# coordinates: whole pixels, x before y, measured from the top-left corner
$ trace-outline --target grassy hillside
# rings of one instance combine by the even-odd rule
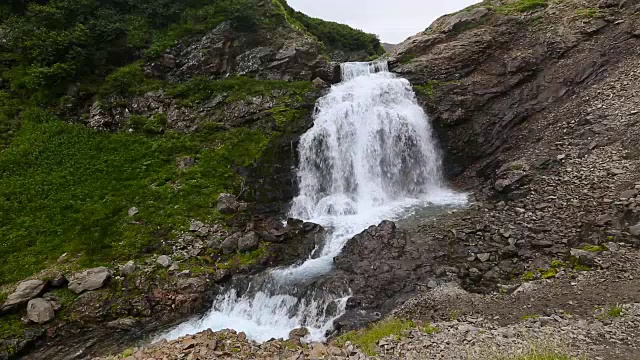
[[[187,228],[190,220],[215,221],[222,217],[213,210],[219,192],[239,193],[241,179],[235,170],[252,164],[270,142],[287,131],[287,123],[305,114],[290,105],[312,90],[310,82],[294,83],[236,78],[221,80],[196,79],[182,85],[148,78],[139,65],[152,59],[184,37],[205,33],[223,21],[230,21],[237,31],[267,31],[272,27],[290,24],[325,41],[327,48],[376,52],[379,45],[376,38],[345,26],[308,18],[276,1],[272,4],[254,0],[37,0],[23,0],[0,5],[0,224],[0,285],[19,280],[45,268],[63,253],[79,255],[77,266],[89,266],[138,257],[157,249],[158,244]],[[115,95],[128,97],[159,88],[187,107],[205,101],[221,93],[230,94],[228,101],[278,92],[274,108],[266,114],[276,125],[267,129],[238,128],[230,130],[213,124],[191,134],[165,130],[166,116],[132,117],[126,128],[132,132],[101,133],[67,121],[64,115],[76,105]],[[185,157],[193,158],[195,165],[184,170],[176,164]],[[130,218],[126,212],[131,207],[138,207],[139,213]]]

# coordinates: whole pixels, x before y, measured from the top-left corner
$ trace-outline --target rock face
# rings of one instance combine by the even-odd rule
[[[27,308],[27,316],[29,320],[38,324],[43,324],[48,322],[54,319],[55,315],[54,309],[52,305],[47,301],[41,298],[37,298],[29,301]]]
[[[582,8],[574,3],[555,4],[521,14],[504,15],[488,8],[477,7],[438,19],[427,31],[410,38],[396,48],[391,56],[391,69],[418,86],[418,92],[435,125],[447,158],[445,162],[450,176],[461,174],[464,170],[479,171],[488,178],[501,166],[501,153],[535,141],[522,132],[520,124],[537,122],[537,129],[545,128],[544,121],[552,121],[548,115],[554,105],[595,84],[606,76],[607,70],[624,59],[636,56],[640,39],[635,33],[640,27],[637,18],[632,16],[635,2],[626,1],[622,7],[619,1],[603,1],[599,2],[601,9],[598,17],[591,19],[574,15]],[[572,116],[583,119],[589,115],[585,106]],[[598,1],[588,1],[593,9],[598,6]],[[537,131],[530,131],[531,137],[536,137]]]
[[[78,274],[75,274],[69,284],[68,288],[77,294],[79,294],[85,291],[90,291],[102,288],[111,277],[113,272],[109,269],[104,267],[89,269]]]
[[[42,281],[38,280],[28,280],[20,283],[15,291],[7,297],[7,299],[2,306],[2,309],[6,309],[26,303],[30,300],[37,297],[42,294],[45,289],[46,284]]]

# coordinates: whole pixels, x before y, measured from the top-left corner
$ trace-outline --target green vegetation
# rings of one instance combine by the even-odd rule
[[[433,99],[435,96],[437,87],[439,86],[439,82],[434,80],[430,81],[429,81],[424,84],[420,85],[414,85],[413,87],[415,91],[419,94],[428,98]]]
[[[580,9],[576,10],[576,15],[586,18],[591,19],[598,17],[601,14],[599,9],[595,8],[583,8],[585,9]]]
[[[536,273],[532,271],[531,271],[524,273],[521,277],[521,279],[524,281],[531,281],[535,279],[536,277]]]
[[[524,13],[546,8],[549,4],[548,0],[518,0],[494,7],[494,10],[499,13],[506,14],[511,14]]]
[[[492,358],[492,360],[575,360],[577,359],[565,353],[558,352],[551,350],[532,350],[524,354],[512,356],[497,356]]]
[[[430,325],[432,324],[427,323],[422,329],[423,332],[430,335],[440,333],[440,329],[437,327]]]
[[[608,251],[608,249],[606,246],[602,245],[585,245],[582,249],[589,252],[599,252]]]
[[[325,44],[329,50],[363,51],[370,55],[380,55],[385,52],[377,36],[372,34],[368,34],[364,32],[339,23],[325,21],[320,19],[310,17],[300,12],[293,10],[286,2],[286,0],[275,0],[280,2],[288,15],[289,19],[294,19],[296,23],[302,25],[307,31]]]
[[[540,315],[536,314],[526,314],[521,317],[521,320],[525,321],[531,319],[536,319],[540,318]]]
[[[52,296],[53,295],[58,298],[63,309],[65,309],[69,306],[77,299],[78,295],[73,292],[67,288],[63,288],[65,289],[56,289],[52,291],[51,290]]]
[[[23,336],[24,332],[24,326],[20,319],[20,315],[16,314],[7,314],[0,317],[0,339],[6,339],[14,337],[19,337]]]
[[[41,110],[31,110],[24,115],[24,124],[11,147],[0,154],[0,208],[5,215],[0,219],[0,228],[5,239],[0,246],[0,283],[19,280],[41,269],[65,252],[84,255],[79,259],[82,265],[96,265],[112,259],[127,259],[174,229],[187,227],[191,218],[214,221],[218,216],[212,208],[218,194],[224,191],[237,191],[240,184],[233,167],[250,165],[262,152],[270,138],[263,132],[237,128],[228,132],[184,134],[169,132],[161,136],[146,136],[134,133],[103,134],[87,129],[80,125],[70,125]],[[176,157],[193,156],[199,164],[181,171],[175,166]],[[127,216],[127,208],[138,206],[141,212],[132,219]]]
[[[622,307],[620,306],[613,306],[612,308],[611,306],[607,312],[607,316],[611,318],[616,318],[621,316],[623,311]]]
[[[392,336],[398,338],[402,336],[404,332],[413,328],[416,326],[414,322],[391,318],[387,320],[381,321],[363,330],[349,332],[339,337],[338,342],[343,344],[349,341],[355,345],[367,355],[371,356],[375,356],[377,343],[384,338]]]
[[[558,271],[555,267],[552,267],[547,270],[541,273],[541,278],[544,279],[554,278],[557,275]]]
[[[409,54],[404,54],[399,60],[400,64],[408,64],[412,62],[416,57],[415,55]]]

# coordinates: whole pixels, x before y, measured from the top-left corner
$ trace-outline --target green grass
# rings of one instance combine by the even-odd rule
[[[20,280],[46,267],[63,253],[82,254],[79,261],[80,266],[95,266],[115,259],[129,260],[148,246],[156,244],[173,230],[187,228],[190,220],[196,218],[206,221],[215,221],[220,216],[213,210],[218,193],[238,191],[240,181],[233,166],[248,166],[257,158],[268,143],[269,135],[264,132],[245,129],[236,129],[225,132],[182,134],[171,132],[158,136],[130,133],[105,134],[60,121],[38,109],[25,113],[23,126],[7,150],[0,153],[0,230],[4,237],[0,245],[0,284]],[[198,160],[197,166],[181,171],[176,166],[176,157],[192,156]],[[128,218],[127,209],[134,206],[141,210],[134,218]]]
[[[63,309],[66,308],[75,302],[75,301],[78,297],[78,295],[66,288],[62,289],[56,289],[50,292],[55,296],[58,298]]]
[[[23,336],[24,332],[24,326],[22,323],[18,314],[8,314],[0,317],[0,339],[5,339],[10,338],[19,337]]]
[[[576,10],[576,15],[586,18],[591,19],[598,17],[600,14],[600,10],[596,8],[583,8],[585,9],[580,9]]]
[[[498,6],[493,8],[496,12],[504,14],[511,14],[524,13],[533,11],[545,8],[549,5],[547,0],[516,0],[516,1]]]
[[[430,335],[440,333],[441,330],[439,328],[427,323],[421,330],[425,333]]]
[[[556,268],[552,267],[551,268],[541,273],[541,275],[542,279],[546,279],[553,278],[557,275],[558,271]]]
[[[613,306],[612,308],[611,306],[607,312],[608,317],[612,318],[616,318],[621,316],[623,311],[622,307],[618,306]]]
[[[391,319],[381,321],[364,330],[349,332],[339,337],[338,341],[341,345],[349,341],[355,345],[365,354],[371,356],[375,356],[377,343],[384,338],[392,336],[401,337],[404,332],[415,327],[415,322],[396,319]]]
[[[575,360],[575,358],[569,355],[549,350],[535,350],[526,354],[508,357],[497,357],[493,360]]]

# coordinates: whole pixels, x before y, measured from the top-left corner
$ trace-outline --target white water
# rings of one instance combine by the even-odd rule
[[[273,270],[253,279],[250,285],[240,289],[232,288],[216,299],[210,312],[203,317],[183,324],[161,337],[171,339],[209,329],[218,330],[230,328],[245,332],[252,340],[265,341],[274,338],[287,338],[290,330],[305,326],[311,331],[310,340],[322,340],[336,318],[344,314],[348,293],[337,294],[314,288],[312,280],[331,271],[334,257],[338,255],[348,240],[359,232],[386,219],[400,219],[416,208],[433,204],[460,204],[465,202],[465,197],[446,190],[442,185],[440,171],[440,158],[433,140],[429,120],[417,102],[409,82],[388,72],[386,63],[374,63],[348,63],[342,65],[343,82],[331,88],[330,93],[318,101],[313,127],[302,138],[299,146],[300,164],[298,171],[300,195],[293,200],[290,216],[303,219],[323,225],[329,232],[324,245],[314,257],[297,266]]]

